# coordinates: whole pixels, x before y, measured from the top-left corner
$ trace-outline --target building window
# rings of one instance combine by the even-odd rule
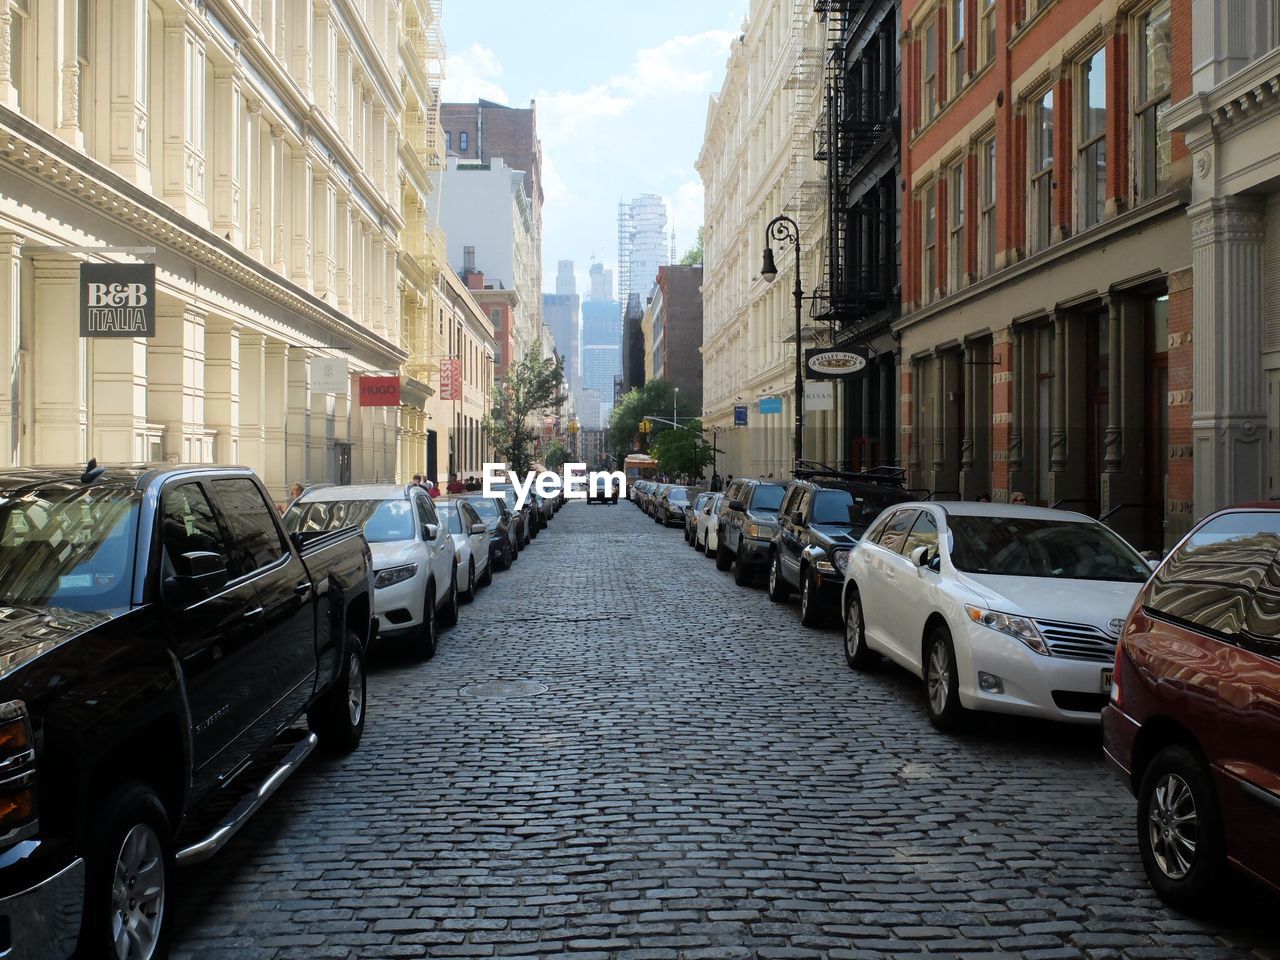
[[[1082,229],[1101,223],[1107,207],[1107,52],[1105,48],[1095,53],[1085,64],[1080,77],[1080,135],[1078,141],[1076,171],[1080,200],[1080,224]]]
[[[452,151],[452,133],[446,130],[445,135],[445,141],[446,151]]]
[[[950,27],[951,39],[950,50],[951,72],[951,96],[957,94],[963,87],[966,73],[965,40],[967,4],[965,0],[950,0]]]
[[[1047,91],[1034,103],[1030,120],[1030,195],[1028,208],[1030,220],[1028,234],[1032,252],[1042,250],[1050,244],[1052,237],[1052,208],[1054,157],[1054,93],[1052,89]]]
[[[935,18],[926,27],[924,32],[923,71],[922,93],[924,100],[922,107],[922,114],[926,123],[932,120],[938,112],[938,41],[937,22]]]
[[[493,308],[490,312],[490,319],[495,331],[500,331],[502,328],[502,312],[500,308]]]
[[[1169,0],[1161,0],[1141,17],[1138,30],[1140,47],[1138,62],[1139,74],[1137,96],[1137,191],[1140,199],[1147,200],[1164,193],[1168,188],[1171,163],[1171,135],[1165,118],[1171,105],[1171,13]]]
[[[922,259],[922,289],[923,299],[927,302],[931,301],[937,285],[937,262],[936,255],[937,231],[936,184],[930,183],[924,192],[924,253]]]
[[[948,251],[949,267],[948,290],[953,291],[959,290],[965,283],[966,254],[964,229],[965,221],[965,166],[962,159],[952,167],[948,174],[948,189],[950,230]]]
[[[466,130],[459,133],[459,151],[465,153],[469,148],[469,134]]]
[[[981,38],[980,61],[983,65],[994,60],[996,49],[996,5],[995,0],[979,0],[981,6],[979,14],[980,26],[979,33]]]
[[[979,241],[979,272],[984,276],[994,273],[996,256],[996,157],[995,140],[993,136],[979,146],[979,155],[981,167],[980,180],[981,227]]]
[[[17,94],[19,107],[26,107],[25,96],[30,90],[29,79],[34,67],[34,62],[28,62],[29,57],[34,61],[34,26],[31,14],[30,0],[12,0],[9,4],[11,17],[10,28],[10,82]]]

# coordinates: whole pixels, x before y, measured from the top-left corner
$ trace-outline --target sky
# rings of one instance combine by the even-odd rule
[[[443,96],[446,102],[467,102],[482,98],[521,108],[535,100],[544,157],[543,290],[553,293],[558,260],[573,259],[580,292],[585,294],[592,257],[617,272],[617,203],[646,192],[665,196],[674,224],[678,257],[694,245],[703,214],[703,190],[694,165],[701,146],[709,99],[721,87],[731,41],[738,35],[748,0],[444,0],[444,33],[448,54]]]

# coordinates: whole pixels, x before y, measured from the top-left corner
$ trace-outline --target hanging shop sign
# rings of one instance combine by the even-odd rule
[[[460,360],[456,358],[450,358],[443,361],[440,366],[440,376],[439,399],[449,401],[462,400],[461,367]]]
[[[734,426],[748,426],[748,406],[744,404],[734,405]]]
[[[815,348],[806,350],[806,366],[807,374],[810,379],[839,379],[859,373],[867,367],[868,357],[866,352],[858,348],[849,349]]]
[[[342,395],[348,395],[350,381],[348,364],[345,359],[321,357],[315,357],[310,360],[310,390],[314,393]]]
[[[391,376],[361,376],[359,382],[359,392],[360,406],[364,407],[385,406],[399,406],[401,401],[400,396],[401,386],[399,377]]]
[[[805,413],[818,412],[834,410],[834,383],[829,381],[822,382],[806,382],[805,387]]]
[[[81,263],[80,268],[80,336],[90,338],[152,338],[156,336],[155,289],[155,264]]]
[[[762,415],[780,415],[783,411],[782,397],[773,396],[768,397],[760,397],[758,400],[758,412]]]

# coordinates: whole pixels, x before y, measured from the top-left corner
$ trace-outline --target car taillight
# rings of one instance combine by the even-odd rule
[[[35,760],[34,741],[25,703],[16,700],[0,704],[0,843],[6,843],[25,838],[35,833],[37,828],[35,794]]]

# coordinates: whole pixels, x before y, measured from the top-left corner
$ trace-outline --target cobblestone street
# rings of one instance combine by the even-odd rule
[[[1170,913],[1150,893],[1133,840],[1133,801],[1102,762],[1098,732],[1011,720],[984,720],[955,738],[935,732],[925,718],[918,682],[893,667],[857,676],[845,666],[838,631],[801,628],[795,607],[771,605],[763,590],[738,588],[708,560],[630,506],[570,505],[444,636],[437,658],[420,665],[387,648],[370,657],[369,722],[361,748],[342,760],[312,758],[216,860],[182,874],[175,955],[183,960],[569,955],[620,958],[961,956],[1183,958],[1280,957],[1273,902],[1250,891],[1232,915],[1208,927]],[[531,681],[539,687],[513,688],[492,681]]]

